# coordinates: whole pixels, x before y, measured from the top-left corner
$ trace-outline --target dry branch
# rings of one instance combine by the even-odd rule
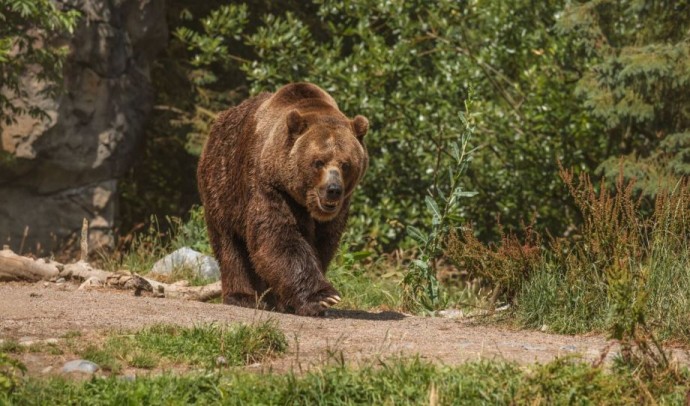
[[[0,281],[12,281],[21,280],[28,281],[55,280],[60,277],[73,280],[84,281],[80,289],[98,286],[129,290],[133,290],[135,295],[139,295],[146,291],[157,297],[174,298],[197,301],[207,301],[221,296],[221,283],[217,282],[203,286],[187,286],[182,283],[165,284],[130,272],[110,272],[95,268],[83,261],[65,265],[53,261],[37,260],[17,255],[6,246],[0,252]]]

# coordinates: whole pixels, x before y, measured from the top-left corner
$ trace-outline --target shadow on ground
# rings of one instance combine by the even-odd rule
[[[386,311],[374,313],[358,310],[329,309],[325,316],[326,318],[335,319],[373,320],[382,321],[396,321],[405,319],[407,316],[401,313],[390,311]]]

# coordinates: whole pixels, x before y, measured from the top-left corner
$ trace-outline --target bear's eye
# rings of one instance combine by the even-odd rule
[[[313,166],[317,169],[320,169],[324,167],[324,162],[320,160],[317,160],[313,162]]]
[[[344,163],[342,163],[341,167],[344,172],[348,172],[350,169],[351,168],[351,164],[346,162]]]

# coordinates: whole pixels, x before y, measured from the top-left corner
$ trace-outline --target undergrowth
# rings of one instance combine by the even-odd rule
[[[439,366],[418,359],[383,361],[359,368],[336,365],[298,375],[294,374],[257,374],[235,370],[197,374],[144,376],[128,381],[114,377],[77,382],[56,378],[46,380],[22,379],[12,390],[0,392],[0,403],[32,405],[45,404],[145,404],[149,405],[220,404],[236,405],[255,404],[397,404],[430,405],[463,404],[524,405],[581,404],[616,405],[641,404],[683,404],[688,393],[688,371],[681,371],[675,376],[663,376],[650,380],[642,380],[628,367],[615,367],[610,371],[571,359],[560,359],[544,365],[520,366],[516,364],[496,361],[479,361],[451,367]]]
[[[395,271],[396,267],[393,260],[388,257],[375,255],[369,251],[352,251],[348,248],[352,245],[346,236],[337,254],[329,268],[327,277],[341,294],[342,300],[337,307],[346,309],[359,310],[363,309],[392,310],[399,309],[401,304],[401,288],[399,282],[401,273]]]
[[[213,255],[206,231],[203,208],[198,206],[189,211],[189,219],[185,220],[178,217],[166,217],[162,222],[154,216],[145,230],[140,229],[120,238],[115,252],[107,251],[100,252],[99,260],[105,270],[111,271],[126,270],[142,274],[147,274],[155,263],[163,257],[180,248],[187,247],[208,255]],[[184,269],[178,269],[161,282],[172,282],[183,279],[190,281],[192,285],[204,284],[209,281],[195,280],[194,272]]]
[[[499,244],[485,245],[478,241],[470,230],[450,238],[448,254],[458,266],[471,276],[480,278],[501,292],[496,299],[511,304],[520,322],[526,326],[564,333],[577,333],[591,331],[606,331],[624,343],[636,342],[639,348],[649,346],[649,355],[659,354],[655,339],[675,339],[688,343],[690,339],[690,261],[690,185],[682,180],[671,190],[660,190],[652,202],[635,197],[634,182],[624,182],[622,174],[611,188],[605,181],[598,188],[585,173],[576,177],[571,171],[561,170],[561,175],[582,217],[582,225],[569,236],[542,238],[525,226],[523,239],[507,234]]]

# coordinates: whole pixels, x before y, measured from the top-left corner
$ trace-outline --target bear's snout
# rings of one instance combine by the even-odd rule
[[[342,188],[340,184],[338,183],[332,183],[328,185],[327,190],[327,199],[330,200],[339,200],[342,194]]]
[[[317,203],[320,210],[324,213],[332,214],[337,212],[343,196],[343,180],[340,171],[331,167],[321,178],[321,182],[317,189],[318,199]]]
[[[342,180],[340,174],[337,170],[330,170],[328,177],[326,191],[326,199],[330,201],[334,201],[339,200],[343,193]]]

